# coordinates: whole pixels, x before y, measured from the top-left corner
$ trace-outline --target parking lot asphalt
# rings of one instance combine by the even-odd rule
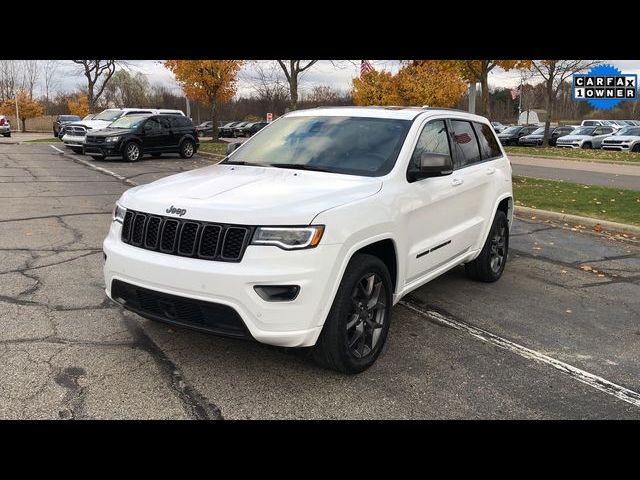
[[[60,154],[46,144],[0,145],[0,327],[0,418],[268,418],[464,418],[477,419],[640,418],[640,245],[613,237],[572,230],[561,225],[517,220],[512,231],[510,259],[503,278],[495,284],[470,282],[459,267],[414,292],[396,306],[387,347],[373,368],[355,377],[316,368],[305,351],[281,349],[252,342],[226,339],[156,323],[124,311],[104,297],[101,243],[108,230],[114,201],[133,183],[145,183],[169,174],[213,163],[211,157],[145,159],[135,164],[112,161],[96,162],[78,155]],[[79,161],[89,161],[119,178]]]

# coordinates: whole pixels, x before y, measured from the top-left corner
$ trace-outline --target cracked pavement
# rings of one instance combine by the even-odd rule
[[[556,370],[475,339],[466,334],[420,316],[402,305],[396,305],[387,347],[375,366],[359,376],[345,376],[315,367],[304,350],[281,349],[247,341],[222,338],[155,323],[123,310],[104,297],[101,243],[108,230],[114,202],[130,185],[78,162],[85,159],[140,184],[177,172],[211,164],[215,159],[200,156],[185,162],[174,155],[130,164],[114,161],[93,162],[89,157],[59,154],[46,144],[0,145],[0,366],[0,418],[87,419],[414,418],[640,418],[640,408],[584,384]],[[612,236],[598,235],[548,223],[517,220],[512,231],[510,259],[504,277],[494,285],[468,281],[460,267],[412,293],[410,299],[631,389],[640,392],[640,245]]]

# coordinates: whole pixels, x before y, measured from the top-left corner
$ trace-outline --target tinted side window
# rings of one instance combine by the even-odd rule
[[[452,131],[451,135],[454,152],[454,168],[461,168],[474,163],[478,162],[482,160],[477,139],[470,122],[458,120],[451,120]]]
[[[162,128],[166,129],[170,129],[172,126],[170,123],[168,118],[164,117],[160,117],[157,119],[162,127]]]
[[[192,123],[189,119],[189,118],[182,116],[178,116],[180,117],[172,117],[172,121],[173,119],[179,127],[192,127]]]
[[[440,153],[451,157],[450,148],[447,133],[446,125],[444,120],[435,120],[426,124],[419,137],[409,165],[409,170],[419,169],[421,157],[423,153]]]
[[[492,129],[489,125],[474,122],[473,124],[479,141],[482,158],[487,159],[498,157],[502,155],[501,151]]]
[[[159,122],[154,118],[152,118],[147,120],[144,127],[145,131],[150,132],[148,131],[155,132],[160,131],[161,127]]]

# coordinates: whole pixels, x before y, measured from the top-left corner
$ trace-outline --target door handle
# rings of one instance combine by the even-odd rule
[[[492,167],[490,167],[486,169],[486,173],[487,175],[491,175],[495,173],[496,171],[496,169]]]
[[[460,178],[454,178],[452,181],[452,185],[455,186],[459,186],[463,184],[464,182],[464,180]]]

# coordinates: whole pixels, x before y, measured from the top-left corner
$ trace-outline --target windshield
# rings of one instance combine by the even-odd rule
[[[594,126],[590,126],[592,127],[582,127],[578,128],[572,132],[570,133],[573,135],[592,135],[592,134],[596,127]]]
[[[531,135],[543,135],[545,130],[544,127],[541,127],[532,132]]]
[[[61,115],[60,117],[60,121],[63,122],[76,121],[80,120],[80,117],[76,115]]]
[[[392,170],[411,123],[409,120],[356,117],[324,116],[296,116],[283,118],[273,123],[222,163],[244,163],[254,165],[304,169],[365,176],[381,176]]]
[[[123,113],[123,111],[121,110],[104,110],[104,111],[96,115],[93,119],[94,120],[98,120],[111,121],[115,120],[120,117]]]
[[[618,136],[624,135],[631,136],[640,136],[640,127],[634,127],[628,126],[630,127],[624,127],[614,134]]]
[[[111,128],[116,128],[131,129],[135,128],[143,122],[148,116],[133,115],[128,116],[124,116],[116,120],[108,126]]]
[[[521,129],[523,127],[509,127],[502,132],[502,134],[513,134],[518,133]]]

